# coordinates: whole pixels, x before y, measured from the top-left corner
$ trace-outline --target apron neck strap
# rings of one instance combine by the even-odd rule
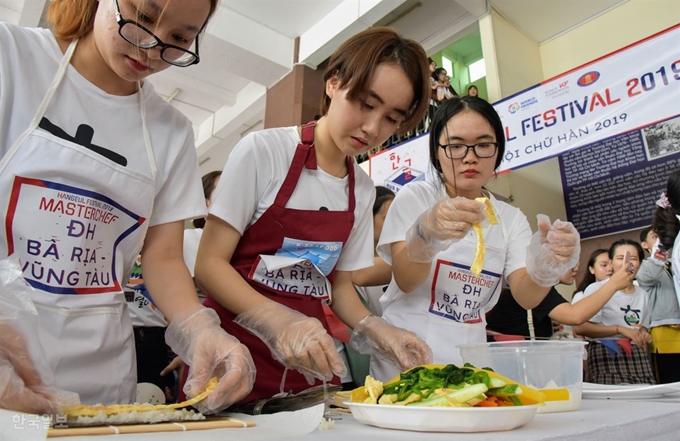
[[[274,205],[284,208],[295,190],[297,183],[302,172],[303,167],[313,170],[317,168],[315,151],[314,146],[314,129],[316,122],[313,121],[306,124],[301,127],[301,141],[297,146],[291,165],[284,181],[274,201]]]
[[[309,147],[305,158],[304,165],[307,169],[313,170],[317,170],[317,164],[315,151],[314,144],[314,129],[317,121],[311,121],[301,127],[301,144]]]
[[[295,154],[287,175],[275,199],[274,204],[281,207],[285,207],[296,187],[303,168],[313,170],[317,169],[317,164],[314,143],[314,128],[317,121],[311,121],[301,127],[300,142],[297,146]],[[351,158],[347,158],[349,192],[348,211],[354,213],[356,203],[355,196],[355,178],[353,162]]]
[[[72,40],[69,46],[61,60],[57,72],[38,109],[30,125],[30,129],[36,129],[44,115],[46,110],[50,103],[54,94],[63,80],[66,71],[69,65],[78,43],[78,40]]]

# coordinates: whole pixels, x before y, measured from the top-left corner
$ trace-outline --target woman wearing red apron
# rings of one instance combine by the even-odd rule
[[[426,55],[419,45],[386,28],[376,28],[357,34],[341,46],[332,57],[324,77],[326,95],[320,120],[299,129],[295,127],[272,129],[250,134],[235,147],[224,169],[199,248],[195,277],[210,295],[204,304],[217,310],[224,328],[238,337],[251,351],[257,370],[255,387],[245,401],[272,396],[280,392],[298,392],[321,380],[337,382],[346,371],[329,334],[322,303],[328,303],[336,316],[352,329],[354,344],[383,354],[405,368],[429,361],[429,348],[413,334],[390,325],[371,315],[362,304],[351,283],[351,272],[373,264],[372,207],[375,192],[372,181],[350,158],[381,144],[396,131],[405,132],[416,126],[427,110],[429,94]]]

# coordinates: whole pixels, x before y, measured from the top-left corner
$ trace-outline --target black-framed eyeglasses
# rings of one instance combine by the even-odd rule
[[[494,157],[498,147],[498,142],[483,142],[472,145],[460,144],[454,144],[440,145],[440,147],[444,149],[447,158],[452,159],[461,159],[465,157],[470,149],[472,149],[475,155],[479,158],[485,158]]]
[[[166,62],[175,66],[182,67],[187,67],[194,64],[197,64],[200,60],[198,53],[198,35],[195,39],[195,52],[190,51],[175,45],[165,43],[162,41],[149,30],[134,20],[123,19],[120,10],[118,0],[114,0],[116,21],[119,26],[119,35],[128,42],[137,47],[144,49],[150,49],[157,46],[161,48],[160,57]]]

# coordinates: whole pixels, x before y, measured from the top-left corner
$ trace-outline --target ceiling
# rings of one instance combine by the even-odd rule
[[[292,70],[296,40],[299,36],[299,62],[315,68],[343,41],[355,33],[374,25],[389,25],[421,43],[428,54],[436,53],[475,30],[477,20],[488,12],[490,5],[535,41],[542,43],[626,1],[618,0],[222,0],[201,41],[201,63],[184,69],[172,68],[150,77],[157,91],[190,119],[194,126],[197,149],[202,172],[221,169],[235,143],[247,132],[263,128],[266,90]],[[27,26],[39,26],[48,0],[0,0],[0,20]]]

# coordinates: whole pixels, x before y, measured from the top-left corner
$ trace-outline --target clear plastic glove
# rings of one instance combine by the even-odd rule
[[[414,333],[392,325],[379,317],[369,315],[360,321],[351,334],[350,345],[362,354],[369,354],[380,353],[396,363],[403,371],[419,365],[431,363],[432,352],[429,346]]]
[[[347,374],[347,370],[336,349],[332,338],[327,332],[319,320],[307,316],[278,303],[271,301],[237,316],[234,321],[261,339],[269,348],[273,357],[287,368],[296,370],[304,375],[309,384],[313,384],[315,378],[327,381],[331,380],[334,374],[342,378]]]
[[[255,378],[255,367],[249,350],[234,337],[226,333],[220,326],[220,319],[215,311],[202,306],[185,312],[176,314],[167,329],[165,336],[166,343],[190,366],[188,378],[183,391],[190,397],[195,396],[204,391],[211,377],[217,377],[219,381],[215,390],[205,399],[194,405],[201,413],[216,413],[244,397],[251,391]]]
[[[650,261],[657,265],[661,266],[665,266],[668,259],[668,253],[664,246],[660,243],[660,239],[658,237],[651,250]]]
[[[431,262],[436,254],[444,250],[465,236],[475,222],[482,222],[485,218],[486,207],[483,203],[462,197],[456,197],[439,201],[419,216],[415,223],[406,233],[405,244],[410,261],[422,263]]]
[[[538,223],[538,230],[532,237],[527,249],[526,264],[526,270],[534,282],[543,287],[550,287],[558,284],[560,276],[577,265],[580,255],[580,235],[571,223],[557,220],[551,225],[550,220],[547,216],[541,214],[537,215]]]
[[[56,412],[57,406],[56,398],[43,383],[33,364],[22,335],[11,324],[0,322],[0,408],[35,414],[52,414]]]

